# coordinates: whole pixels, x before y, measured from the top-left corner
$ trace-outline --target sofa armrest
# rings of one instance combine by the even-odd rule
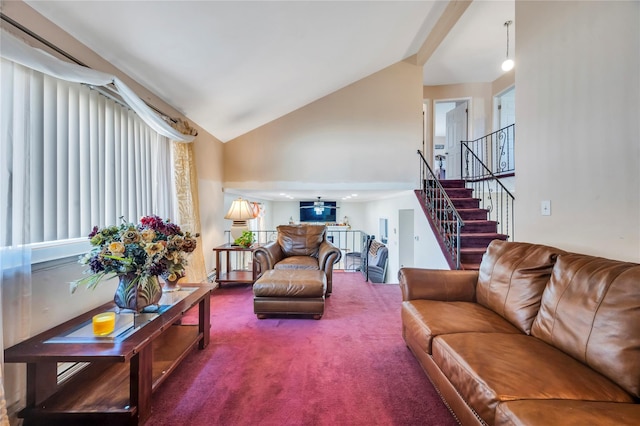
[[[436,270],[416,268],[401,268],[398,275],[403,301],[419,299],[424,299],[444,301],[462,301],[475,302],[475,291],[479,273],[476,271],[452,270]]]
[[[318,262],[320,270],[326,271],[332,269],[334,264],[339,262],[342,255],[340,250],[335,246],[331,243],[327,241],[323,241],[319,246],[318,257]]]
[[[342,255],[341,250],[339,249],[331,243],[325,240],[319,245],[318,259],[319,269],[325,273],[327,281],[327,290],[326,294],[329,295],[332,293],[332,273],[334,264],[338,263]]]
[[[280,246],[277,242],[273,241],[263,246],[254,249],[253,254],[254,259],[259,265],[260,271],[263,272],[270,269],[273,269],[275,264],[284,258],[284,254]]]
[[[373,265],[368,265],[367,275],[370,282],[375,283],[383,283],[384,281],[386,269],[387,268]]]

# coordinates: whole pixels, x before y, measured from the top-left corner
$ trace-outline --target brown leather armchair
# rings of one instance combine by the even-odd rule
[[[265,271],[271,269],[285,269],[289,270],[304,269],[321,270],[326,274],[327,286],[327,296],[332,292],[332,277],[333,265],[341,260],[341,251],[326,239],[326,225],[281,225],[277,227],[277,240],[258,248],[253,251],[254,260],[257,264],[260,275]]]

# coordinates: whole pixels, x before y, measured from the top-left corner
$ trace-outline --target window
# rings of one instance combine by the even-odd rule
[[[121,216],[134,223],[141,215],[154,214],[167,218],[173,217],[174,196],[172,191],[170,141],[153,130],[126,106],[84,85],[63,81],[3,59],[0,68],[1,87],[0,182],[0,246],[42,243],[53,246],[63,240],[86,237],[94,225],[102,226],[119,223]]]

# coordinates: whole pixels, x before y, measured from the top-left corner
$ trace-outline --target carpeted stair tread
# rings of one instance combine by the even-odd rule
[[[457,209],[458,212],[463,220],[463,221],[470,220],[482,220],[487,218],[488,213],[488,209],[472,208],[464,208],[462,209]]]
[[[489,238],[500,239],[507,238],[508,236],[504,234],[496,233],[470,232],[462,232],[460,233],[461,237],[472,237]]]
[[[479,199],[471,198],[451,198],[451,200],[454,206],[458,209],[464,209],[479,208],[480,201]]]
[[[468,188],[445,188],[445,190],[447,194],[450,198],[467,198],[471,197],[473,190]],[[427,192],[436,194],[437,192],[435,188],[430,188]]]
[[[458,180],[453,179],[449,180],[440,180],[440,184],[445,188],[464,188],[466,184],[464,180]]]
[[[461,264],[472,263],[480,263],[484,254],[486,251],[486,247],[467,247],[465,248],[461,247],[460,252],[460,260]]]
[[[497,231],[497,225],[498,225],[497,221],[489,220],[464,220],[463,232],[467,232],[496,233]]]
[[[480,268],[480,263],[462,263],[460,267],[464,270],[479,270]]]
[[[484,248],[472,247],[468,248],[470,247],[466,248],[461,248],[460,251],[461,253],[472,254],[484,254],[486,251],[486,247]]]

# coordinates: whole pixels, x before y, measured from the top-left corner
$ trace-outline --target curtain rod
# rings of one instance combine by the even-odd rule
[[[0,12],[0,18],[16,28],[30,37],[36,40],[75,63],[86,68],[92,68],[68,53],[24,26],[11,18]],[[143,100],[149,107],[166,119],[167,119],[176,124],[178,120],[177,120],[169,116],[154,106]],[[112,96],[108,96],[96,87],[90,86],[91,88],[96,90],[106,96],[114,98]],[[113,99],[122,104],[123,102],[117,99]]]

